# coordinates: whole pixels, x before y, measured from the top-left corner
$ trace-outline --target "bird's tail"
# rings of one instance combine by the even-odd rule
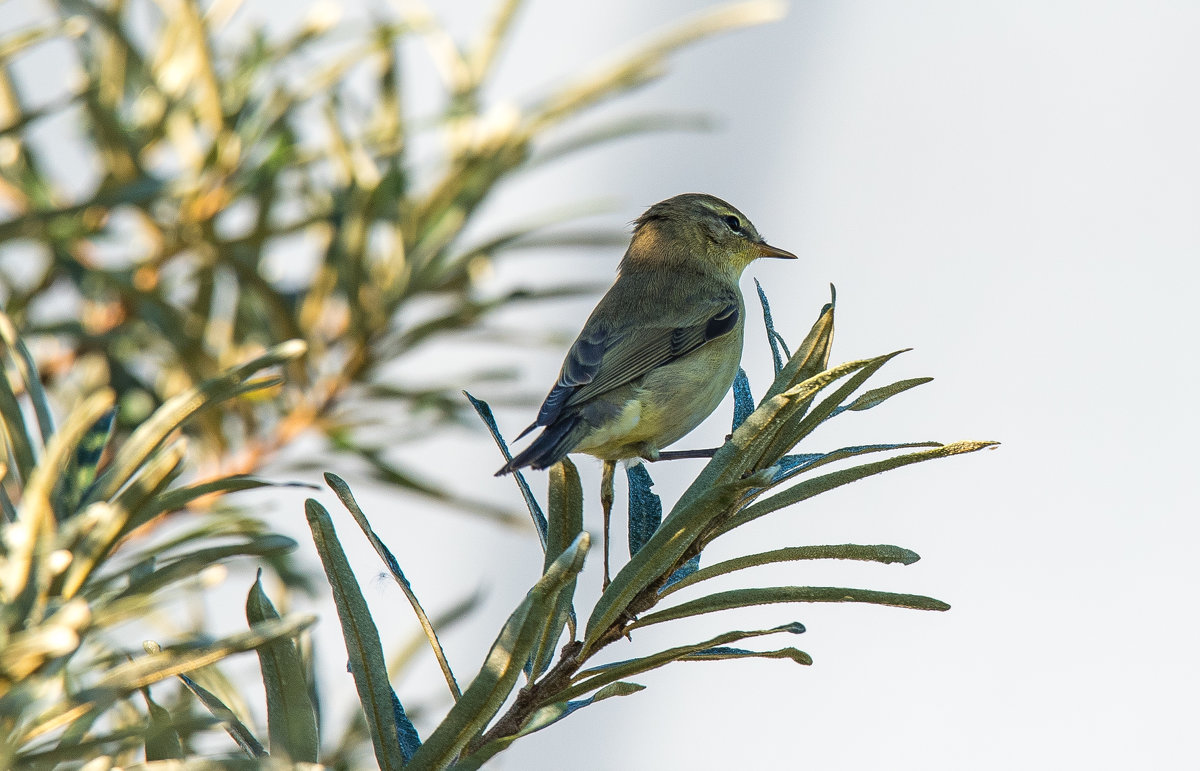
[[[564,458],[583,438],[589,430],[589,426],[584,422],[579,414],[573,414],[568,416],[564,416],[547,426],[540,435],[536,437],[530,445],[514,457],[496,472],[495,476],[502,476],[524,467],[529,466],[537,470],[545,469]]]

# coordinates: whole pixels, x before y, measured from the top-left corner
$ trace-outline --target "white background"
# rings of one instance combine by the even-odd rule
[[[616,144],[511,185],[485,213],[485,223],[509,223],[563,202],[608,199],[614,206],[597,223],[619,228],[657,200],[688,190],[714,193],[746,212],[770,242],[800,254],[800,261],[750,267],[773,300],[778,329],[794,343],[801,338],[835,283],[840,297],[834,359],[841,361],[913,346],[880,376],[938,378],[874,411],[843,416],[813,436],[809,451],[876,441],[996,439],[1000,449],[893,472],[772,516],[714,545],[707,563],[737,553],[810,543],[895,543],[923,555],[916,566],[793,564],[738,575],[722,587],[794,584],[850,586],[929,594],[954,606],[942,614],[863,606],[774,606],[656,628],[609,650],[615,658],[643,654],[724,631],[803,621],[807,634],[777,641],[812,653],[814,667],[771,661],[678,664],[641,678],[646,692],[598,704],[514,745],[492,763],[497,769],[1033,769],[1194,768],[1197,677],[1195,440],[1200,423],[1195,398],[1200,191],[1200,5],[1188,2],[840,2],[796,2],[781,22],[728,35],[684,51],[663,81],[604,111],[612,117],[644,110],[701,110],[720,120],[712,133],[657,135]],[[541,569],[535,537],[392,496],[367,495],[364,503],[432,612],[484,586],[484,612],[445,635],[460,681],[470,680],[495,632]],[[536,0],[524,7],[491,93],[496,100],[521,100],[710,3],[558,3]],[[490,477],[499,462],[483,432],[461,432],[401,453],[407,459],[463,462],[459,478],[468,492],[518,507],[513,483]],[[542,256],[502,268],[501,281],[534,269],[547,278],[610,277],[620,250]],[[589,300],[506,312],[501,326],[545,325],[573,335],[592,305]],[[367,597],[381,611],[385,644],[406,640],[413,630],[402,596],[386,582],[366,580]],[[431,667],[397,683],[402,701],[430,704],[417,725],[426,736],[447,704]],[[322,621],[327,693],[344,704],[351,687],[330,615]],[[771,366],[757,314],[751,311],[744,364],[759,395]],[[522,357],[531,391],[550,386],[562,349]],[[668,507],[700,464],[651,468]],[[443,10],[457,35],[470,37],[490,3],[474,1]],[[728,431],[729,405],[679,446],[712,446]],[[305,7],[254,3],[248,12],[285,27]],[[578,607],[588,608],[600,585],[594,558],[581,578]],[[510,437],[527,423],[533,408],[499,413]],[[452,367],[461,351],[433,351],[422,363]],[[299,504],[276,507],[281,526],[296,526]],[[587,493],[596,490],[598,463],[582,459]],[[359,550],[364,577],[376,570],[368,551]]]

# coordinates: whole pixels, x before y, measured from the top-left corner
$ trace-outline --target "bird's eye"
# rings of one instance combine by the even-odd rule
[[[727,215],[722,218],[724,222],[730,230],[736,234],[742,234],[742,225],[739,219],[733,215]]]

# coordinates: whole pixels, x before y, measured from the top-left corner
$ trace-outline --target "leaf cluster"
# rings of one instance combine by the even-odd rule
[[[193,582],[197,575],[232,558],[249,557],[273,565],[277,574],[300,585],[287,557],[296,542],[265,530],[257,520],[235,513],[218,516],[153,543],[146,536],[147,527],[203,496],[267,485],[255,478],[236,476],[194,484],[179,484],[187,443],[179,428],[205,411],[276,388],[280,375],[261,373],[282,368],[304,353],[302,343],[286,343],[173,397],[157,409],[121,443],[113,439],[115,392],[102,387],[77,403],[59,427],[28,350],[6,315],[0,315],[0,337],[4,345],[0,392],[6,456],[0,478],[0,765],[50,768],[61,762],[108,753],[118,756],[143,750],[151,757],[228,717],[214,712],[206,717],[179,711],[175,717],[152,699],[149,686],[166,678],[185,677],[194,693],[211,695],[203,685],[183,675],[190,672],[221,689],[221,677],[204,669],[225,656],[281,643],[313,623],[313,617],[259,617],[246,632],[215,639],[194,635],[168,648],[149,641],[142,657],[123,650],[114,631],[122,625],[146,620],[169,591]]]
[[[476,769],[515,741],[599,700],[638,693],[644,687],[628,679],[675,662],[777,657],[808,666],[810,655],[792,646],[763,650],[732,647],[734,643],[771,635],[804,633],[804,626],[796,620],[765,629],[729,630],[705,640],[613,663],[594,664],[597,653],[643,627],[726,610],[779,603],[852,602],[926,610],[946,610],[950,606],[931,597],[865,589],[819,586],[767,586],[718,591],[676,603],[675,592],[706,586],[706,581],[764,564],[834,559],[910,564],[920,558],[911,550],[889,545],[836,544],[795,546],[744,555],[699,568],[704,548],[733,529],[794,504],[888,470],[983,449],[995,442],[909,442],[847,447],[817,453],[793,454],[793,449],[823,423],[845,412],[869,410],[930,379],[907,379],[863,391],[865,384],[898,352],[829,367],[835,305],[831,301],[793,354],[778,357],[776,378],[755,407],[743,372],[737,378],[734,432],[664,518],[648,472],[639,466],[630,471],[630,558],[599,597],[582,628],[577,625],[574,604],[575,584],[591,543],[583,524],[583,495],[578,471],[568,458],[549,470],[548,509],[544,513],[520,472],[514,475],[546,552],[542,575],[504,625],[477,675],[461,694],[433,629],[426,624],[427,637],[440,662],[456,704],[423,743],[401,709],[387,711],[387,680],[377,652],[351,667],[371,721],[381,768]],[[323,506],[310,499],[308,514],[333,590],[348,644],[372,652],[380,643]],[[396,561],[374,532],[343,481],[326,476],[422,617],[420,607]],[[487,405],[467,395],[507,458],[510,454]],[[786,345],[772,325],[769,306],[760,289],[769,340],[787,355]],[[850,466],[843,462],[869,454],[883,458]],[[526,683],[511,697],[522,675]],[[380,736],[392,744],[381,749]]]
[[[704,36],[779,16],[775,3],[751,2],[710,11],[611,63],[569,79],[520,107],[489,97],[486,90],[521,3],[499,0],[492,19],[469,45],[455,41],[420,2],[361,28],[334,25],[326,12],[281,37],[257,28],[242,36],[231,28],[236,2],[208,9],[195,0],[54,0],[50,19],[0,40],[0,245],[24,256],[19,270],[0,268],[0,289],[7,312],[28,335],[51,334],[65,349],[43,375],[63,379],[84,364],[117,393],[117,431],[132,430],[158,403],[286,339],[304,340],[308,352],[293,362],[282,397],[265,410],[239,403],[189,424],[195,458],[248,474],[302,430],[317,429],[328,439],[328,450],[356,455],[385,483],[497,517],[509,514],[437,486],[394,461],[390,451],[397,441],[425,436],[433,425],[457,417],[462,407],[454,392],[464,383],[509,378],[510,370],[439,373],[433,378],[400,377],[397,364],[429,344],[474,334],[498,310],[516,303],[580,294],[596,288],[575,283],[497,291],[488,281],[492,265],[523,249],[611,244],[615,235],[562,227],[583,210],[549,207],[498,233],[468,238],[467,225],[506,179],[614,139],[650,131],[696,127],[695,119],[673,115],[645,115],[608,124],[573,125],[596,106],[661,76],[668,54]],[[68,52],[75,76],[54,96],[27,94],[13,68],[32,48],[51,43]],[[441,105],[431,114],[410,114],[403,60],[412,46],[425,48],[442,80]],[[57,141],[39,133],[49,119],[66,120],[97,173],[56,180],[54,158]],[[418,144],[438,148],[435,158],[412,152]]]

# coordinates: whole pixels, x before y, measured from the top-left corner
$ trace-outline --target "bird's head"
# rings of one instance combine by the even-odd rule
[[[767,244],[750,221],[734,207],[722,200],[707,194],[690,193],[676,196],[654,204],[636,221],[632,240],[622,267],[682,266],[687,265],[702,266],[737,279],[746,266],[760,257],[796,259],[796,255]]]

